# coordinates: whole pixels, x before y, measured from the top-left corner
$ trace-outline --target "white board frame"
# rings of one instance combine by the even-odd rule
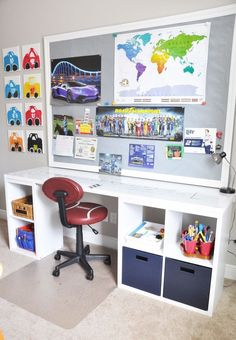
[[[51,96],[51,84],[50,43],[81,38],[91,37],[100,35],[125,32],[139,29],[154,28],[167,25],[186,23],[199,20],[206,20],[219,17],[223,17],[229,15],[235,15],[234,31],[233,35],[231,61],[230,68],[228,94],[226,118],[225,135],[223,150],[227,153],[227,158],[230,162],[231,157],[233,134],[236,96],[236,62],[232,62],[236,60],[236,5],[229,5],[210,9],[177,15],[136,22],[118,25],[109,26],[84,30],[68,33],[53,35],[44,37],[45,76],[46,90],[47,133],[48,137],[48,162],[50,167],[55,167],[79,170],[85,171],[98,172],[98,166],[69,163],[55,161],[52,152],[52,107],[50,102]],[[123,170],[122,175],[127,176],[145,178],[180,183],[190,184],[217,188],[228,185],[229,171],[229,167],[227,162],[222,162],[221,180],[213,180],[202,178],[191,177],[152,173],[129,170]]]

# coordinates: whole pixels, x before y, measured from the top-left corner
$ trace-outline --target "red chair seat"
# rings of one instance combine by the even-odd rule
[[[81,202],[79,205],[73,208],[69,208],[66,210],[67,222],[71,225],[82,225],[93,224],[101,221],[105,219],[108,213],[107,208],[98,204],[86,202]]]

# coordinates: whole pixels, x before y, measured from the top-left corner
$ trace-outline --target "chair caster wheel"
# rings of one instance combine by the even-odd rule
[[[58,277],[59,277],[60,273],[60,270],[59,269],[55,269],[52,273],[53,276]]]
[[[86,279],[92,281],[94,277],[93,271],[91,272],[86,275]]]
[[[111,258],[109,257],[104,260],[104,264],[109,265],[111,265]]]
[[[86,255],[90,254],[90,246],[88,245],[86,245],[84,249]]]
[[[56,260],[60,260],[61,259],[61,255],[59,254],[55,254],[54,259]]]

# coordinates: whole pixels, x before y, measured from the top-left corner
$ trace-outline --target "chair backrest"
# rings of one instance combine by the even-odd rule
[[[68,206],[75,204],[80,201],[80,200],[83,196],[83,190],[81,186],[76,182],[68,178],[60,177],[54,177],[45,181],[42,187],[42,189],[45,195],[50,199],[56,202],[57,202],[57,197],[55,196],[55,192],[57,191],[61,191],[66,192],[67,195],[64,198],[65,205]]]

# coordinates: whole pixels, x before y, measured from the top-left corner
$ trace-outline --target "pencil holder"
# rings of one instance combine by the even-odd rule
[[[212,254],[214,246],[214,243],[212,242],[200,242],[199,249],[200,254],[204,256],[210,256]]]
[[[192,241],[188,240],[184,240],[184,249],[187,254],[194,254],[196,251],[196,246],[197,242],[193,240]]]

